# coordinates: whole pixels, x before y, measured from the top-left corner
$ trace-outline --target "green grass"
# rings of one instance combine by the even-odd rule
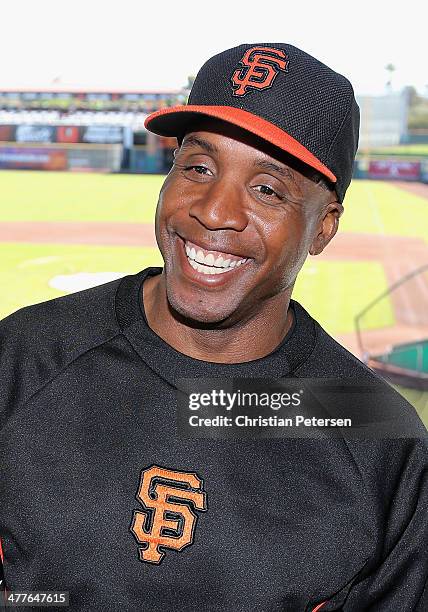
[[[161,175],[123,175],[0,171],[0,221],[69,221],[142,222],[149,223],[153,221],[159,190],[165,178]],[[428,239],[428,203],[424,198],[403,191],[390,183],[378,181],[354,181],[349,188],[344,204],[345,210],[340,223],[340,231],[411,236]]]
[[[165,177],[157,175],[124,175],[85,173],[0,171],[0,221],[99,221],[112,222],[116,221],[150,223],[153,219],[159,191]]]
[[[6,287],[8,291],[3,291],[0,303],[0,319],[23,306],[58,297],[65,293],[49,286],[49,280],[56,275],[73,274],[80,272],[111,272],[134,273],[148,266],[162,265],[162,257],[156,248],[118,247],[75,245],[8,243],[0,243],[0,277],[2,281],[2,287]]]
[[[153,248],[11,243],[0,243],[0,276],[8,291],[4,293],[0,302],[0,318],[25,305],[57,297],[65,293],[49,286],[49,281],[53,276],[83,272],[113,272],[134,273],[149,265],[162,265],[162,259],[158,250]],[[312,315],[320,321],[330,333],[343,333],[353,331],[353,319],[356,313],[366,305],[367,301],[377,295],[386,285],[383,270],[379,264],[364,262],[321,262],[311,259],[305,265],[299,276],[293,297],[302,302]],[[380,314],[379,311],[364,323],[368,328],[392,324],[392,311],[388,301]],[[365,293],[361,292],[361,286],[365,286]]]
[[[421,238],[428,242],[428,200],[405,191],[397,187],[392,183],[377,181],[362,181],[353,181],[346,195],[344,206],[345,211],[340,220],[340,231],[403,236]]]
[[[373,148],[368,150],[361,150],[357,153],[360,157],[368,152],[371,154],[379,154],[386,155],[384,154],[401,155],[411,155],[428,156],[428,144],[422,144],[413,144],[393,146]]]
[[[314,257],[306,262],[298,277],[293,294],[294,298],[301,302],[314,318],[318,320],[329,333],[334,335],[354,331],[354,318],[368,303],[388,287],[382,264],[375,262],[360,262],[318,261]],[[373,329],[393,325],[394,319],[391,301],[387,297],[382,303],[382,307],[370,311],[364,319],[364,329]]]

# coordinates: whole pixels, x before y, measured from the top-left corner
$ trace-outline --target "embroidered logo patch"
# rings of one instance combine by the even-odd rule
[[[139,560],[150,563],[160,564],[165,555],[165,549],[171,549],[179,551],[193,543],[194,535],[198,517],[194,510],[207,511],[206,494],[203,490],[203,481],[194,473],[171,470],[154,465],[141,472],[140,482],[136,497],[144,509],[134,511],[130,529],[139,545]]]
[[[233,96],[245,96],[249,90],[254,89],[263,90],[271,87],[279,71],[287,72],[289,61],[286,54],[283,50],[267,47],[252,47],[254,48],[248,49],[240,61],[242,67],[235,70],[232,76],[233,92]]]

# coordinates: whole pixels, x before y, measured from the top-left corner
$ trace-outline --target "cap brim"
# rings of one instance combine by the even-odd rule
[[[189,122],[196,117],[203,115],[225,121],[235,125],[257,136],[283,150],[319,172],[333,183],[337,181],[336,177],[331,170],[324,165],[320,160],[298,141],[281,129],[266,120],[247,111],[227,106],[182,105],[162,109],[151,114],[146,118],[144,125],[149,131],[162,136],[180,136]]]

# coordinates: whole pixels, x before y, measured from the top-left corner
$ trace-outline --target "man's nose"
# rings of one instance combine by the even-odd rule
[[[189,215],[195,218],[208,229],[212,230],[223,229],[233,229],[237,231],[243,231],[248,223],[248,219],[245,208],[243,188],[232,181],[222,180],[218,180],[211,183],[193,202],[189,210]]]

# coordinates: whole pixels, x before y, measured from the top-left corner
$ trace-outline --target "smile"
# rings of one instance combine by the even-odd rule
[[[217,251],[207,250],[189,241],[185,240],[185,250],[189,264],[197,271],[203,274],[209,275],[218,274],[223,274],[231,271],[246,263],[249,258],[241,258],[234,255]]]

